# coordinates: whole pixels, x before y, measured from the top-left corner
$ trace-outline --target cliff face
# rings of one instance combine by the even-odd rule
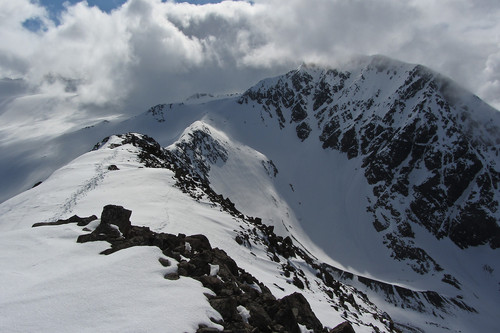
[[[439,75],[421,66],[396,63],[382,57],[374,57],[350,71],[343,71],[304,67],[280,77],[263,81],[244,93],[239,102],[259,105],[265,114],[279,123],[280,128],[291,126],[295,127],[298,138],[303,141],[318,133],[323,148],[340,151],[350,159],[360,159],[367,182],[371,185],[373,194],[366,209],[372,214],[372,226],[381,233],[396,259],[410,259],[414,270],[424,273],[441,268],[422,248],[414,244],[413,223],[422,226],[438,238],[448,237],[461,248],[486,244],[494,249],[500,247],[499,196],[500,167],[497,162],[500,140],[499,113]]]

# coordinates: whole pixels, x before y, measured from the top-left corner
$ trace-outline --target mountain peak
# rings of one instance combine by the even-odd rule
[[[450,237],[460,248],[488,243],[493,248],[497,248],[500,231],[497,213],[500,198],[494,189],[499,185],[499,165],[495,162],[498,149],[500,116],[484,104],[474,104],[474,111],[456,100],[450,101],[447,91],[453,83],[422,66],[406,64],[381,56],[359,58],[351,63],[350,70],[322,69],[305,67],[282,76],[260,82],[242,95],[239,103],[255,103],[261,107],[261,116],[267,122],[278,122],[279,128],[294,127],[300,140],[307,140],[316,132],[324,148],[336,150],[346,154],[348,159],[361,158],[367,182],[373,186],[374,202],[366,208],[373,213],[373,224],[377,231],[386,233],[387,243],[396,257],[413,260],[412,268],[423,273],[440,269],[438,264],[414,243],[409,220],[424,227],[438,238]],[[480,205],[476,196],[477,192],[489,193]],[[479,125],[477,120],[490,115],[490,122]],[[395,193],[408,198],[405,204],[401,205]],[[467,217],[478,216],[482,222],[477,225]],[[468,233],[469,228],[478,228],[478,233]],[[416,178],[420,180],[410,185],[407,180]],[[443,200],[448,207],[442,207]]]
[[[127,121],[89,128],[56,141],[68,151],[91,147],[85,142],[108,136],[91,150],[57,171],[39,185],[0,205],[1,252],[13,257],[2,261],[8,288],[13,296],[0,301],[14,318],[21,304],[18,299],[32,282],[18,267],[39,270],[42,263],[48,267],[45,273],[61,269],[58,261],[70,254],[78,253],[76,262],[64,259],[64,272],[100,272],[106,263],[114,265],[104,276],[130,282],[129,271],[118,267],[122,259],[133,258],[134,266],[148,272],[147,285],[141,282],[140,291],[158,291],[176,284],[189,294],[190,318],[191,328],[181,325],[171,331],[202,331],[231,326],[230,319],[242,328],[269,314],[245,299],[251,295],[261,300],[271,296],[292,303],[307,303],[325,327],[349,321],[357,332],[386,331],[478,331],[492,331],[497,325],[500,231],[500,129],[499,113],[446,78],[427,68],[377,55],[357,58],[336,67],[305,64],[287,73],[260,81],[241,95],[203,102],[208,95],[199,95],[187,103],[158,105]],[[132,210],[135,234],[113,227],[99,228],[97,218],[82,230],[77,216],[90,216],[109,203]],[[215,261],[205,260],[200,233],[230,256],[240,289],[226,289],[227,281],[216,276],[226,270]],[[82,231],[99,239],[102,230],[109,232],[112,249],[133,244],[148,245],[121,251],[104,260],[96,260],[88,251],[100,252],[110,247],[106,244],[73,244]],[[207,301],[206,290],[178,276],[202,267],[200,281],[213,288],[216,297]],[[35,297],[23,300],[37,309],[53,309],[44,301],[50,299],[33,291]],[[142,301],[155,306],[156,315],[163,303],[154,298]],[[158,275],[157,258],[163,254],[162,265],[172,264]],[[18,247],[36,249],[36,260],[22,250]],[[36,325],[46,324],[38,317],[23,316]],[[44,280],[38,290],[51,290],[51,282]],[[70,279],[53,277],[75,288]],[[83,293],[88,281],[77,279]],[[92,296],[107,304],[100,291]],[[295,310],[281,315],[300,316]],[[29,229],[33,224],[51,227]],[[134,269],[132,276],[146,278]],[[123,291],[112,290],[115,297]]]

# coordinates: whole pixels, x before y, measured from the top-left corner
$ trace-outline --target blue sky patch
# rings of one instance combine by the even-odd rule
[[[59,14],[64,8],[63,4],[66,2],[73,4],[83,1],[81,0],[68,0],[64,1],[60,0],[39,0],[40,4],[47,8],[51,14]],[[128,0],[87,0],[89,6],[98,6],[101,10],[109,13],[112,10],[120,6]],[[175,1],[178,2],[188,2],[194,4],[218,3],[222,1],[198,0],[193,0],[191,1]]]
[[[30,18],[26,20],[22,23],[23,27],[31,31],[36,32],[41,31],[39,30],[44,30],[45,27],[43,21],[38,17],[33,17],[35,18]]]
[[[59,15],[65,8],[64,3],[68,3],[71,5],[84,1],[82,0],[38,0],[39,4],[46,8],[49,13],[49,17],[57,26],[59,23]],[[109,13],[114,9],[119,7],[128,1],[126,0],[87,0],[88,6],[96,6],[103,11]],[[31,31],[36,32],[45,29],[42,20],[38,18],[31,18],[23,22],[23,27]],[[201,5],[211,3],[218,3],[222,0],[193,0],[189,1],[174,1],[179,3],[184,2]]]

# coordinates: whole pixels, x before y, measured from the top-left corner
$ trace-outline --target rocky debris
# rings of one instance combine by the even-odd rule
[[[263,224],[260,218],[247,216],[241,213],[230,199],[214,192],[206,178],[193,171],[189,164],[178,156],[160,147],[153,139],[141,135],[134,139],[135,134],[127,134],[124,141],[141,148],[140,160],[151,167],[168,168],[175,172],[176,186],[196,200],[204,199],[210,201],[213,205],[230,214],[240,223],[241,228],[235,236],[235,242],[250,249],[254,246],[264,246],[267,250],[269,258],[281,265],[283,275],[289,283],[295,285],[299,290],[311,288],[311,283],[319,284],[334,311],[344,311],[344,318],[355,324],[365,325],[359,318],[364,315],[369,315],[379,320],[384,330],[397,332],[396,325],[387,314],[379,310],[362,291],[374,291],[385,297],[388,302],[406,308],[421,312],[439,313],[439,311],[447,313],[458,309],[472,312],[476,311],[461,299],[445,297],[431,291],[420,292],[398,287],[397,291],[392,285],[359,276],[319,262],[303,249],[295,245],[293,240],[289,237],[284,238],[275,234],[273,227]],[[115,237],[110,248],[103,253],[108,254],[126,247],[138,245],[156,245],[163,249],[169,248],[165,254],[179,261],[178,273],[169,274],[166,279],[175,280],[183,275],[196,276],[217,294],[213,306],[227,306],[224,302],[216,300],[239,292],[226,287],[217,279],[210,275],[211,265],[218,265],[221,272],[221,254],[211,255],[208,261],[212,260],[208,265],[199,263],[207,260],[201,257],[193,261],[181,262],[182,256],[190,258],[182,253],[185,249],[184,235],[153,234],[148,228],[132,226],[127,239],[122,237]],[[316,271],[318,280],[310,281],[300,266],[293,264],[294,257],[304,261],[304,269]],[[402,223],[399,231],[408,237],[412,235],[411,225]],[[451,275],[442,281],[460,284]],[[232,307],[230,317],[238,312]],[[229,267],[234,266],[226,261],[225,265]],[[198,241],[190,239],[190,244]],[[200,331],[210,329],[201,327]],[[84,235],[80,237],[91,237]]]
[[[82,235],[78,237],[77,242],[82,243],[90,241],[105,240],[114,239],[118,240],[126,238],[129,234],[131,230],[131,223],[129,220],[132,212],[123,208],[122,206],[108,205],[104,207],[101,215],[101,219],[100,223],[94,231],[89,234]]]
[[[127,134],[114,135],[121,140],[121,143],[113,143],[108,146],[111,149],[128,144],[130,144],[141,149],[138,155],[139,160],[145,167],[154,168],[170,168],[170,164],[171,158],[167,150],[161,147],[159,143],[147,135],[135,133],[125,133]],[[100,142],[95,145],[92,150],[96,150],[100,149],[110,141],[110,137],[106,137]]]
[[[168,106],[169,106],[170,109],[172,107],[172,103],[167,106],[167,104],[158,104],[158,105],[151,107],[147,112],[147,113],[152,115],[159,123],[161,123],[165,121],[165,118],[164,113]]]
[[[79,226],[84,226],[88,225],[91,221],[97,220],[97,216],[93,215],[88,217],[80,217],[76,215],[74,215],[67,219],[61,219],[57,221],[53,222],[41,222],[33,224],[32,227],[47,226],[56,225],[60,225],[72,223],[76,223]]]
[[[303,141],[308,138],[310,133],[312,130],[308,123],[307,122],[303,122],[296,126],[296,129],[297,137]]]
[[[283,276],[287,278],[289,283],[293,284],[300,289],[311,289],[311,283],[304,273],[301,268],[292,264],[291,259],[295,258],[303,260],[310,269],[317,272],[316,277],[320,279],[323,284],[322,288],[333,307],[337,311],[346,310],[346,317],[353,323],[361,323],[358,317],[368,313],[375,318],[379,319],[388,332],[398,331],[395,324],[387,313],[380,312],[368,299],[364,292],[373,291],[381,295],[392,304],[419,312],[428,312],[435,316],[441,312],[447,314],[458,310],[474,313],[478,312],[458,297],[450,297],[441,295],[433,291],[416,291],[376,280],[356,275],[324,263],[320,263],[300,247],[296,246],[291,238],[278,236],[274,232],[274,227],[263,224],[260,218],[247,217],[245,221],[252,226],[244,231],[240,231],[234,240],[240,245],[251,248],[259,243],[267,248],[269,258],[281,264]],[[460,284],[451,274],[444,274],[443,281],[453,285],[459,289]]]
[[[365,294],[356,288],[348,284],[357,277],[350,273],[326,264],[320,263],[302,248],[294,244],[292,238],[279,236],[274,233],[274,227],[263,224],[260,218],[245,217],[245,221],[250,225],[243,231],[239,231],[235,239],[238,244],[250,248],[263,245],[267,250],[269,259],[281,264],[282,270],[282,275],[286,278],[288,283],[295,285],[299,290],[313,290],[312,284],[319,285],[324,293],[333,310],[345,312],[343,318],[357,324],[365,325],[359,318],[368,315],[380,321],[381,327],[388,332],[398,332],[390,316],[378,309],[374,304],[370,302]],[[310,282],[303,270],[317,271],[316,280]],[[304,262],[302,267],[293,263],[295,258]],[[404,300],[400,302],[406,306],[411,305],[412,300]],[[393,285],[388,285],[391,289]]]
[[[112,247],[100,253],[108,255],[125,248],[136,246],[156,246],[161,249],[165,256],[173,258],[178,261],[177,273],[166,274],[165,279],[176,280],[181,276],[190,277],[199,281],[207,288],[213,291],[214,295],[206,294],[213,308],[221,314],[223,321],[217,323],[224,326],[224,332],[281,332],[300,333],[299,324],[315,332],[328,332],[314,314],[308,302],[302,294],[295,293],[280,299],[276,299],[267,287],[250,274],[239,267],[234,260],[227,255],[225,251],[212,247],[206,236],[200,234],[188,236],[182,234],[174,235],[166,233],[156,233],[146,227],[134,226],[130,222],[131,211],[120,206],[106,205],[103,210],[100,223],[93,232],[78,237],[77,242],[82,243],[93,241],[108,241]],[[160,258],[159,263],[167,268],[172,263],[166,258]],[[82,218],[73,218],[62,220],[57,224],[72,223]],[[215,330],[201,325],[197,332],[212,332]],[[240,314],[242,307],[248,311],[248,317]]]
[[[300,332],[299,323],[316,332],[327,332],[310,308],[309,304],[302,294],[294,293],[281,299],[276,299],[271,293],[268,288],[259,282],[251,275],[240,269],[225,266],[221,261],[227,260],[224,255],[215,255],[215,262],[219,262],[219,270],[217,277],[205,275],[196,278],[200,280],[204,286],[215,291],[216,296],[208,296],[210,304],[223,316],[225,329],[230,331],[257,332]],[[248,311],[249,317],[245,319],[238,311],[238,307],[242,307]]]
[[[330,333],[355,333],[355,332],[352,326],[349,322],[343,322],[331,330]]]

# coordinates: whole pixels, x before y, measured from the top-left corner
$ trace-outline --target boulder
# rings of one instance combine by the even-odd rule
[[[347,321],[345,321],[334,328],[329,332],[332,333],[355,333],[355,332],[351,324]]]
[[[131,226],[130,218],[132,211],[126,209],[121,206],[111,205],[106,205],[103,209],[101,216],[101,224],[111,224],[116,225],[124,236],[127,236],[130,230]]]

